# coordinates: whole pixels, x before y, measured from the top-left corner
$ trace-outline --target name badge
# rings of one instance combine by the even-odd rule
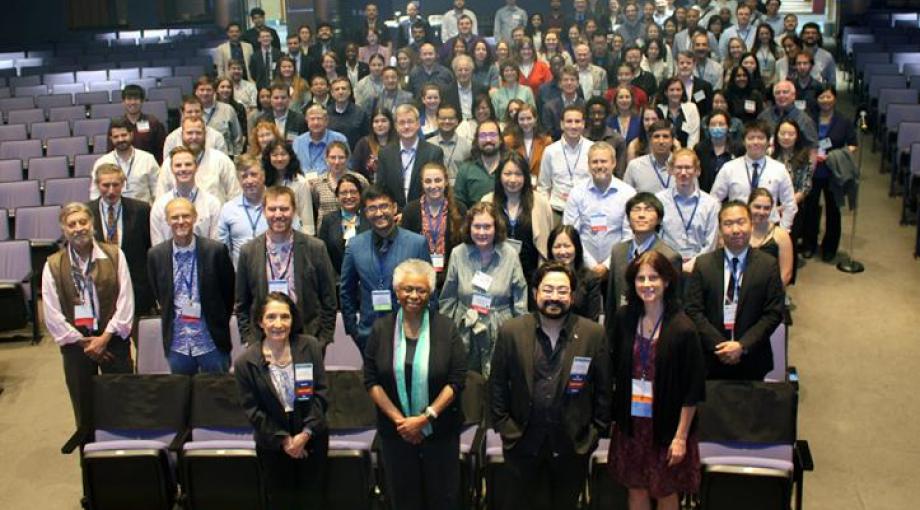
[[[750,113],[754,113],[756,110],[756,105],[755,101],[751,100],[745,100],[744,103],[744,108],[745,112]]]
[[[723,305],[723,318],[724,328],[727,330],[732,331],[732,337],[735,334],[733,333],[737,309],[737,303],[732,303],[727,303]]]
[[[699,90],[693,94],[693,99],[698,102],[703,101],[706,99],[706,95],[704,90]]]
[[[831,149],[833,145],[831,140],[829,138],[825,137],[819,141],[819,148],[825,151],[827,151]]]
[[[313,397],[314,389],[314,384],[313,363],[297,363],[294,368],[295,382],[295,397],[297,401],[308,401]]]
[[[517,254],[520,254],[522,249],[522,245],[523,245],[522,241],[516,239],[508,238],[505,242],[514,249]]]
[[[392,302],[390,290],[374,290],[372,293],[372,300],[373,310],[376,312],[388,312],[392,310]]]
[[[150,128],[150,126],[149,121],[145,120],[139,120],[136,124],[136,130],[139,132],[144,133],[149,132]]]
[[[796,109],[805,111],[806,107],[806,101],[804,100],[796,100],[794,104]]]
[[[607,218],[605,214],[600,212],[596,212],[591,214],[590,219],[590,226],[592,233],[596,234],[605,233],[608,231]]]
[[[444,269],[445,258],[443,254],[437,254],[431,253],[430,256],[432,263],[432,265],[436,272],[442,272]]]
[[[183,305],[180,309],[180,319],[187,321],[196,321],[200,320],[201,316],[201,304],[188,302]]]
[[[293,142],[297,137],[298,135],[295,133],[287,133],[285,138],[286,138],[288,142],[293,143]]]
[[[76,326],[88,329],[93,331],[97,329],[95,316],[94,316],[91,304],[80,304],[74,305],[74,321]]]
[[[619,306],[626,306],[627,304],[627,298],[625,294],[624,294],[620,296],[619,302]]]
[[[489,291],[493,278],[489,275],[481,271],[477,271],[472,281],[473,286],[484,291]]]
[[[592,93],[593,96],[602,96],[604,92],[603,90],[599,89],[595,89]]]
[[[591,361],[591,357],[582,357],[576,356],[573,360],[568,383],[567,382],[566,393],[570,395],[577,395],[585,387],[588,372],[590,367]]]
[[[632,379],[631,416],[635,417],[652,418],[652,411],[653,395],[652,390],[653,382],[642,379]]]
[[[288,295],[288,284],[287,280],[269,280],[268,284],[268,288],[269,292],[279,292]]]
[[[475,292],[472,296],[472,302],[471,307],[476,311],[481,314],[488,314],[490,310],[491,303],[492,297],[488,294],[479,292]]]
[[[343,238],[346,242],[346,245],[356,234],[356,228],[354,227],[346,227],[343,233]]]

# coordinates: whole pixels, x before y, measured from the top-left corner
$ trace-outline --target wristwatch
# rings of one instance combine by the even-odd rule
[[[423,414],[430,423],[438,418],[437,414],[431,406],[427,406]]]

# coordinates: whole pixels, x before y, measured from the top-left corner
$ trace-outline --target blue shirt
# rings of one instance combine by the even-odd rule
[[[681,196],[676,189],[661,190],[656,195],[662,203],[664,210],[660,232],[663,240],[681,255],[684,260],[689,260],[701,254],[709,252],[716,248],[718,239],[718,212],[720,208],[719,202],[709,194],[698,189],[688,197]]]
[[[601,264],[609,268],[611,250],[614,245],[632,236],[625,208],[626,202],[636,194],[636,190],[616,177],[611,177],[611,182],[605,190],[600,190],[591,178],[575,185],[568,198],[563,217],[563,224],[571,225],[579,231],[584,250],[583,258],[585,264],[589,269]]]
[[[242,194],[225,203],[222,207],[218,224],[218,239],[228,247],[235,268],[237,264],[240,250],[244,244],[253,238],[267,231],[268,226],[263,213],[262,204],[252,205],[246,202]]]
[[[214,351],[216,347],[203,317],[199,317],[198,320],[183,318],[183,310],[187,304],[197,304],[200,313],[201,307],[201,302],[198,277],[196,242],[194,238],[188,247],[178,247],[174,244],[173,249],[174,320],[173,325],[171,351],[190,356],[200,356]]]
[[[341,133],[326,128],[323,138],[318,141],[314,141],[309,131],[298,136],[293,143],[293,150],[300,162],[301,168],[306,172],[314,172],[321,175],[327,171],[327,167],[325,159],[325,151],[328,145],[334,141],[339,141],[349,145],[346,137]]]

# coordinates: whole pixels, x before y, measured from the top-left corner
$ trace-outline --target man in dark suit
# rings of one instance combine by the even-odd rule
[[[255,82],[258,89],[268,88],[274,78],[278,60],[281,56],[280,50],[272,45],[272,40],[271,33],[267,27],[259,31],[258,44],[254,46],[254,50],[250,62],[250,71],[252,80]]]
[[[611,418],[611,362],[603,326],[571,313],[572,300],[577,284],[574,272],[562,263],[552,262],[539,267],[533,278],[537,312],[509,320],[500,327],[493,355],[490,381],[492,427],[502,436],[505,463],[511,477],[506,487],[510,493],[502,496],[504,508],[555,509],[575,509],[586,478],[589,457],[596,447],[599,437],[608,430]]]
[[[542,126],[549,131],[553,139],[558,139],[562,136],[561,126],[562,114],[566,107],[571,105],[584,106],[585,102],[579,84],[579,76],[577,68],[573,66],[564,66],[560,72],[559,80],[560,96],[543,105],[541,116]]]
[[[258,119],[273,121],[282,133],[285,139],[290,143],[300,135],[308,130],[308,128],[303,115],[289,109],[290,101],[289,89],[287,85],[283,83],[273,83],[271,89],[271,100],[272,110],[264,112]]]
[[[316,41],[311,47],[309,52],[313,61],[313,66],[310,72],[311,77],[317,74],[325,74],[321,66],[323,55],[330,52],[334,53],[338,56],[342,55],[340,45],[335,39],[334,34],[334,28],[331,23],[325,22],[321,22],[317,25],[316,34]]]
[[[684,83],[685,93],[684,101],[689,101],[695,103],[699,111],[700,119],[711,113],[712,107],[713,90],[711,85],[705,81],[693,75],[695,68],[695,59],[694,55],[691,51],[679,52],[676,58],[677,65],[676,76]],[[667,81],[659,84],[659,93],[664,97],[665,91],[664,89],[667,85]]]
[[[270,45],[280,51],[280,38],[275,30],[265,25],[265,11],[257,6],[250,10],[250,16],[253,26],[242,34],[242,39],[250,43],[255,48],[259,48],[259,35],[262,30],[266,30],[270,33],[271,37]]]
[[[252,239],[241,250],[237,268],[236,291],[236,311],[242,337],[247,343],[256,341],[260,334],[259,324],[252,322],[251,316],[253,305],[262,301],[269,292],[284,292],[296,302],[303,321],[304,334],[315,336],[325,346],[332,342],[335,328],[337,300],[336,296],[335,273],[323,243],[315,238],[294,230],[292,226],[297,207],[294,192],[283,186],[273,186],[264,191],[263,208],[269,231]]]
[[[662,238],[658,236],[664,216],[664,206],[654,194],[646,192],[639,192],[627,201],[625,208],[633,238],[616,244],[611,251],[609,276],[607,282],[605,317],[605,326],[610,336],[615,330],[616,309],[626,304],[627,287],[625,276],[627,268],[632,261],[646,251],[653,250],[662,254],[672,263],[678,275],[682,272],[682,259],[679,253],[666,244]]]
[[[719,225],[724,247],[697,258],[687,286],[686,299],[686,311],[696,324],[705,352],[707,353],[708,379],[762,380],[773,366],[770,336],[782,319],[785,296],[777,262],[771,255],[749,247],[752,226],[749,208],[741,201],[730,201],[723,205],[719,213]]]
[[[298,33],[290,33],[286,39],[287,51],[287,55],[291,57],[295,63],[295,70],[304,81],[309,79],[311,71],[314,65],[313,59],[313,55],[309,55],[304,52],[300,45],[300,39]]]
[[[153,290],[161,309],[164,349],[172,374],[193,375],[199,372],[210,373],[224,373],[229,370],[231,346],[229,323],[233,308],[234,269],[226,247],[219,242],[195,235],[194,230],[197,214],[195,207],[188,199],[180,197],[172,199],[166,206],[166,218],[172,232],[172,238],[153,247],[149,253],[147,271]]]
[[[468,120],[474,117],[473,104],[476,98],[482,94],[488,94],[488,87],[474,84],[472,80],[474,68],[474,63],[471,57],[467,55],[458,55],[450,64],[456,78],[456,82],[454,86],[442,89],[442,105],[452,105],[455,109],[459,120]]]
[[[396,201],[400,210],[410,201],[420,198],[422,192],[420,170],[423,165],[431,161],[442,163],[444,158],[442,149],[420,138],[419,112],[414,106],[406,104],[397,107],[395,111],[395,119],[400,144],[387,144],[379,153],[378,169],[375,183],[385,189]]]
[[[94,238],[100,242],[109,242],[121,248],[126,260],[133,284],[136,317],[149,313],[154,303],[146,271],[147,263],[147,253],[151,246],[149,225],[150,207],[148,203],[121,196],[127,177],[118,166],[111,164],[102,164],[96,170],[95,183],[100,197],[89,202],[88,206],[94,214]]]
[[[406,11],[407,18],[400,22],[398,30],[397,48],[402,48],[413,44],[418,45],[431,40],[432,30],[430,25],[426,19],[419,13],[419,3],[414,0],[407,2]]]

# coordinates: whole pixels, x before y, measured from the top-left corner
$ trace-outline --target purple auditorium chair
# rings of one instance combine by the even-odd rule
[[[327,465],[327,484],[328,505],[333,508],[370,508],[373,483],[373,473],[375,469],[372,447],[376,436],[376,415],[375,406],[363,386],[363,372],[359,370],[327,370],[326,374],[328,383],[330,399],[327,413],[330,438]]]
[[[902,68],[901,71],[905,76],[912,77],[920,74],[920,63],[905,63]]]
[[[168,108],[166,102],[167,101],[158,100],[154,101],[145,101],[142,107],[142,111],[147,114],[151,114],[155,116],[163,122],[165,122],[168,118]]]
[[[107,134],[97,134],[92,136],[93,150],[93,154],[98,155],[105,154],[108,150],[108,139]]]
[[[75,177],[73,178],[66,178],[50,179],[45,182],[45,186],[44,201],[45,205],[64,205],[71,202],[88,202],[90,198],[91,179],[88,177]]]
[[[186,75],[177,75],[172,77],[162,78],[160,81],[160,88],[178,87],[183,95],[188,95],[193,93],[194,83],[193,77]]]
[[[880,135],[883,141],[881,163],[884,170],[885,161],[890,153],[891,149],[896,142],[897,133],[901,122],[913,122],[920,121],[920,104],[888,103],[884,124],[881,128],[882,133]]]
[[[10,87],[14,88],[21,87],[34,86],[41,85],[41,77],[38,75],[31,75],[29,76],[19,76],[11,77],[8,81]]]
[[[336,318],[336,325],[333,342],[327,348],[324,358],[324,361],[328,369],[334,367],[341,370],[360,370],[363,366],[363,358],[357,346],[345,333],[343,319],[340,312]]]
[[[157,66],[153,67],[145,67],[141,69],[141,77],[146,78],[154,78],[159,79],[161,78],[173,76],[173,72],[172,67],[162,66]]]
[[[485,434],[484,457],[483,468],[485,475],[486,504],[487,508],[501,508],[509,496],[507,491],[501,489],[509,483],[509,474],[504,465],[504,456],[501,438],[498,433],[489,428]]]
[[[110,119],[124,116],[124,106],[119,103],[114,103],[112,104],[95,104],[90,106],[90,118],[108,118]]]
[[[79,137],[54,138],[47,141],[47,155],[50,156],[62,155],[67,156],[69,161],[73,161],[74,157],[79,154],[89,154],[88,139],[83,136]]]
[[[89,70],[85,71],[76,71],[76,82],[85,84],[86,85],[93,82],[102,82],[108,80],[108,74],[107,70]]]
[[[0,209],[0,241],[6,241],[10,240],[9,222],[8,220],[9,216],[8,211],[4,209]],[[5,280],[1,274],[0,276],[0,289],[2,289],[2,284]],[[2,271],[2,267],[0,267],[0,271]]]
[[[96,161],[100,156],[100,154],[91,154],[87,155],[77,155],[74,164],[74,177],[90,177],[92,174],[92,170]]]
[[[46,74],[42,76],[42,82],[46,85],[51,86],[61,84],[75,83],[75,76],[73,72],[58,72],[56,73],[52,73]]]
[[[902,224],[907,224],[907,219],[908,210],[911,206],[918,211],[917,214],[920,215],[920,209],[916,197],[916,183],[920,176],[920,143],[912,143],[910,149],[910,158],[909,169],[906,173],[906,188],[903,205],[902,214]]]
[[[33,109],[35,106],[34,97],[12,97],[10,98],[6,98],[0,99],[0,112],[6,117],[10,111]]]
[[[27,161],[32,158],[43,157],[41,140],[24,140],[22,141],[14,141],[0,142],[0,159],[18,159],[23,161]]]
[[[185,65],[175,67],[174,72],[174,76],[187,76],[191,77],[196,78],[206,73],[205,65],[195,64]]]
[[[896,192],[899,185],[903,187],[905,193],[902,210],[902,216],[901,220],[902,224],[906,224],[907,220],[906,215],[909,198],[908,190],[910,170],[910,156],[909,152],[913,144],[920,142],[920,122],[901,122],[898,127],[897,140],[894,149],[895,150],[892,163],[892,177],[891,192]]]
[[[139,74],[140,68],[149,66],[151,61],[144,59],[142,60],[120,60],[119,63],[122,69],[137,69]]]
[[[149,92],[157,87],[157,78],[138,78],[136,79],[126,80],[124,85],[135,85],[139,86],[145,90],[145,92]]]
[[[86,119],[86,107],[82,105],[75,105],[73,106],[64,106],[51,109],[49,113],[49,120],[54,121],[66,121],[71,125],[76,121],[82,119]]]
[[[776,328],[771,335],[770,340],[773,356],[773,369],[765,376],[764,380],[768,382],[785,382],[787,378],[788,361],[787,356],[788,334],[788,330],[785,324],[781,323]]]
[[[80,92],[75,94],[74,99],[75,105],[81,105],[86,106],[96,104],[106,104],[110,102],[110,94],[106,91],[96,91],[92,92]]]
[[[231,366],[238,356],[239,356],[245,352],[245,347],[241,341],[241,336],[239,331],[238,320],[235,314],[231,316],[229,326],[230,330],[231,348]]]
[[[0,99],[4,99],[9,98],[12,96],[11,88],[0,85]]]
[[[872,120],[872,126],[880,126],[884,125],[888,105],[894,103],[918,103],[918,95],[920,91],[912,89],[902,88],[883,88],[879,90],[877,109],[875,116]],[[877,139],[878,133],[872,139]]]
[[[109,80],[119,80],[123,82],[140,79],[140,70],[137,66],[133,68],[109,69]]]
[[[34,285],[36,281],[33,271],[30,244],[28,240],[5,240],[0,242],[0,293],[21,294],[23,299],[22,314],[13,314],[13,316],[24,317],[29,313],[32,320],[32,342],[36,343],[40,338],[37,318],[37,307],[36,300],[32,297],[37,295]],[[6,210],[0,210],[0,220],[5,226],[0,228],[8,228]],[[16,324],[10,324],[12,330],[22,326],[24,322],[20,321]],[[7,230],[4,240],[10,238]]]
[[[47,85],[40,85],[22,86],[18,86],[14,88],[14,94],[16,97],[20,97],[33,96],[31,97],[39,96],[48,95],[49,91]]]
[[[39,181],[26,181],[8,182],[0,183],[0,207],[10,211],[15,211],[19,207],[41,206],[41,201]]]
[[[150,101],[156,101],[161,100],[165,102],[169,110],[176,110],[180,109],[182,101],[182,90],[177,87],[162,87],[150,89],[147,95],[147,99]]]
[[[61,107],[69,107],[73,105],[73,96],[70,94],[50,94],[52,95],[38,96],[35,99],[36,107],[43,109],[46,116],[48,116],[52,108]]]
[[[37,108],[31,108],[33,109],[19,110],[14,110],[8,113],[8,124],[26,124],[28,127],[35,123],[44,122],[46,119],[44,110]]]
[[[106,118],[104,119],[83,119],[74,121],[73,126],[73,136],[85,136],[89,139],[97,135],[106,135],[110,124],[111,120]]]
[[[110,102],[114,104],[117,103],[121,103],[122,101],[122,89],[117,89],[119,90],[114,90],[110,93],[111,98]]]
[[[0,160],[0,183],[13,182],[23,181],[22,163],[19,159],[6,159],[4,160]],[[0,222],[4,222],[4,217],[0,215]]]
[[[914,43],[914,49],[906,52],[893,52],[892,57],[892,61],[899,66],[899,68],[903,73],[903,67],[910,64],[916,64],[920,63],[920,47]]]
[[[461,483],[460,487],[462,508],[479,508],[479,496],[481,492],[481,485],[479,481],[479,476],[485,437],[485,417],[487,412],[486,399],[487,388],[485,379],[480,374],[473,371],[468,370],[461,402],[464,418],[464,425],[460,437],[460,463]]]
[[[192,378],[192,396],[189,420],[190,440],[182,445],[182,485],[190,508],[238,508],[261,509],[263,498],[260,471],[253,438],[253,430],[239,402],[238,390],[233,376],[228,374],[199,374]]]
[[[141,318],[138,324],[137,367],[137,373],[142,374],[170,374],[170,368],[165,355],[163,344],[161,326],[161,319],[158,317]]]
[[[172,509],[177,500],[177,487],[175,473],[176,457],[188,419],[191,381],[189,377],[176,375],[105,374],[92,378],[93,407],[87,430],[78,430],[62,449],[63,453],[72,453],[79,445],[87,507],[99,509]]]
[[[41,183],[48,179],[58,179],[68,177],[69,172],[68,163],[66,156],[49,156],[51,157],[33,158],[29,160],[27,176],[28,180],[35,180]]]
[[[90,82],[88,86],[88,91],[107,91],[111,92],[122,88],[122,83],[118,80],[106,80],[102,81],[98,81]]]
[[[11,124],[9,125],[0,125],[0,142],[8,141],[25,140],[29,138],[25,124]]]
[[[54,244],[63,236],[59,221],[60,205],[50,205],[48,206],[40,206],[20,207],[15,210],[14,230],[16,239],[29,240],[33,247],[42,244]]]
[[[36,122],[31,125],[31,139],[40,140],[45,143],[52,138],[61,138],[71,136],[70,124],[66,121],[56,121],[54,122]]]

